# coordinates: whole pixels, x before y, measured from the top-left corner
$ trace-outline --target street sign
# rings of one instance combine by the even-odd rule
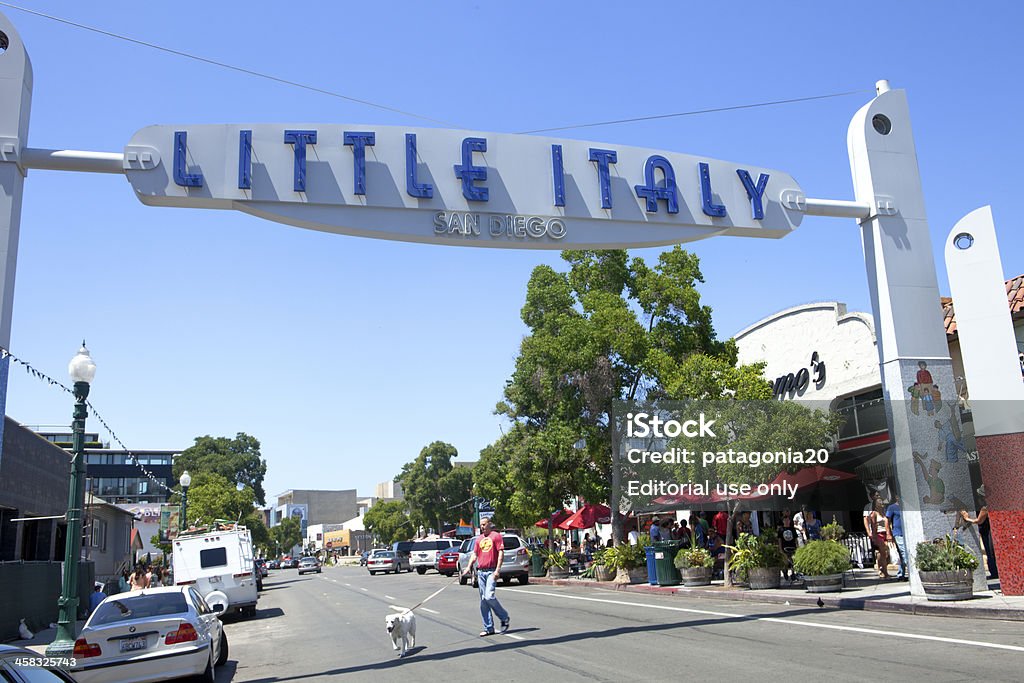
[[[671,152],[564,139],[470,131],[340,124],[247,124],[243,125],[154,125],[136,132],[125,149],[124,168],[137,197],[146,205],[230,209],[299,227],[351,235],[425,243],[531,249],[620,248],[674,244],[720,235],[780,238],[798,227],[804,212],[782,205],[781,195],[803,195],[792,176],[776,170]]]

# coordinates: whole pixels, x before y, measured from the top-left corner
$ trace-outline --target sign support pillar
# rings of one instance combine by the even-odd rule
[[[879,81],[877,96],[854,115],[848,131],[848,144],[856,201],[874,206],[878,197],[894,197],[898,203],[898,213],[879,212],[861,221],[863,244],[896,477],[901,494],[903,519],[912,594],[923,595],[923,588],[914,565],[916,543],[952,534],[961,509],[969,508],[973,499],[966,452],[960,445],[960,418],[951,362],[945,337],[938,285],[906,95],[903,90],[889,90],[888,81]],[[959,539],[979,558],[981,553],[975,536]],[[984,570],[974,572],[974,590],[986,590]]]
[[[27,141],[33,79],[32,67],[20,36],[8,19],[0,13],[0,100],[3,104],[0,108],[0,267],[4,268],[0,274],[0,347],[10,350],[14,290],[24,180],[27,172],[20,162],[21,151]],[[2,458],[3,430],[3,417],[6,413],[6,401],[10,358],[4,357],[0,362],[0,458]]]

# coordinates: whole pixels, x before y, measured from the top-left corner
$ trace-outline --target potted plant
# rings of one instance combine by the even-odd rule
[[[779,587],[781,580],[781,569],[785,561],[784,555],[778,546],[776,534],[773,529],[764,529],[759,537],[746,533],[740,534],[735,546],[728,546],[733,551],[729,563],[729,571],[736,572],[741,581],[746,581],[750,589],[759,590]]]
[[[598,581],[612,581],[615,576],[615,570],[608,567],[605,555],[608,549],[600,548],[594,554],[593,564],[591,566],[593,573],[593,577]]]
[[[569,577],[569,560],[564,551],[551,550],[546,553],[544,565],[547,570],[547,574],[548,578],[557,579],[563,579]]]
[[[676,568],[680,570],[684,586],[703,586],[710,585],[714,563],[714,558],[707,549],[699,547],[682,549],[676,554],[674,561]]]
[[[973,579],[972,572],[978,567],[978,559],[963,545],[946,535],[943,539],[937,539],[932,542],[923,541],[917,544],[914,563],[921,579],[923,588],[928,600],[939,601],[965,600],[973,597]]]
[[[615,581],[619,583],[640,583],[646,581],[647,577],[646,568],[646,558],[643,547],[639,545],[630,545],[625,543],[605,550],[603,557],[604,564],[611,571],[615,572]]]
[[[840,541],[845,535],[845,529],[833,518],[832,522],[823,526],[821,529],[821,539],[828,541]]]
[[[793,557],[793,566],[795,571],[804,576],[806,590],[812,593],[841,591],[844,572],[850,567],[850,550],[836,540],[814,540],[797,549]]]

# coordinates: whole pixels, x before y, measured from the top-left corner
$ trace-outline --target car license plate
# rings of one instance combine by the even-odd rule
[[[123,652],[141,650],[147,648],[147,638],[144,636],[131,637],[133,638],[122,639],[120,642],[120,651]]]

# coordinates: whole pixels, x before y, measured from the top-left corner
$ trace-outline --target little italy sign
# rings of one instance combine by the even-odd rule
[[[640,247],[681,243],[719,235],[782,237],[798,226],[803,214],[780,203],[782,193],[801,193],[793,177],[779,171],[680,154],[570,140],[453,130],[355,125],[258,125],[153,125],[137,132],[124,150],[124,170],[139,199],[147,205],[231,209],[295,226],[350,235],[429,243],[539,249]]]

